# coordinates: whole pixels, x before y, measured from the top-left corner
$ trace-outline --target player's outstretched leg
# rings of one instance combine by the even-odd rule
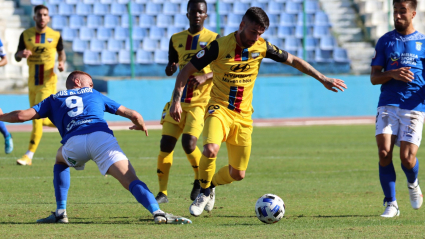
[[[419,166],[419,162],[417,158],[416,157],[416,162],[414,167],[410,169],[407,169],[402,163],[401,166],[406,176],[407,180],[407,184],[412,208],[416,210],[420,208],[423,202],[423,196],[421,190],[419,186],[418,176]]]
[[[201,187],[198,179],[198,175],[199,163],[202,156],[201,152],[197,146],[197,137],[194,136],[189,134],[183,134],[182,137],[182,145],[185,152],[188,160],[191,165],[194,172],[194,180],[192,189],[190,194],[190,198],[191,200],[195,200],[198,195],[199,195]]]

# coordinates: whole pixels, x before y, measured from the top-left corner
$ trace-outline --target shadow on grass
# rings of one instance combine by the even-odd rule
[[[307,217],[305,218],[342,218],[359,217],[375,217],[378,215],[314,215],[310,216],[302,215],[294,215],[290,216],[287,216],[283,217],[286,219],[299,218]]]
[[[124,221],[80,221],[85,219],[87,218],[82,218],[74,219],[74,221],[71,217],[69,225],[70,224],[106,224],[110,225],[115,224],[137,224],[141,222],[147,223],[151,222],[152,223],[154,222],[153,219],[144,219]],[[31,222],[0,222],[0,225],[24,225],[37,224],[41,225],[41,223]],[[54,223],[46,223],[43,225],[51,225]],[[109,219],[119,218],[117,217],[113,217]],[[122,217],[125,218],[127,217]]]

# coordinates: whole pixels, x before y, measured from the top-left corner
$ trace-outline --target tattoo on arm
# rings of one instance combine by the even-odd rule
[[[173,102],[179,102],[181,98],[182,94],[182,92],[175,89],[173,95]]]

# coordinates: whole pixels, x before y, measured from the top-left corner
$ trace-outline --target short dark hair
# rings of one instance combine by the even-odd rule
[[[36,14],[39,10],[43,9],[47,9],[45,10],[49,11],[48,7],[44,5],[39,5],[35,6],[34,10],[34,14]]]
[[[415,10],[416,10],[417,6],[417,0],[393,0],[393,5],[396,3],[408,2],[411,7]]]
[[[91,78],[92,79],[91,75],[85,72],[76,70],[76,71],[71,72],[67,78],[66,83],[66,88],[69,89],[70,89],[74,87],[74,84],[73,79],[77,78],[78,75],[85,75]]]
[[[248,20],[257,24],[266,29],[269,27],[269,19],[267,15],[264,11],[264,10],[258,7],[250,7],[246,12],[244,16],[243,15],[243,19],[248,19]]]
[[[207,8],[207,4],[205,0],[189,0],[187,6],[187,11],[189,8],[190,4],[195,3],[204,3],[206,6],[206,10]]]

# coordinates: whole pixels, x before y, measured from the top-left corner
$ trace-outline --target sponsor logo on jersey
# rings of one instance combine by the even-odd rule
[[[196,56],[198,59],[202,58],[205,54],[205,50],[203,50],[199,51],[196,55]]]
[[[87,119],[85,120],[75,121],[73,120],[67,125],[66,130],[69,131],[75,126],[77,126],[88,123],[92,122],[92,119]]]
[[[421,49],[422,43],[420,42],[416,42],[416,50],[421,51]]]
[[[50,44],[53,40],[52,38],[47,38],[47,40]]]
[[[207,44],[207,42],[200,42],[199,44],[201,48],[205,48],[205,47]]]
[[[181,44],[179,44],[178,48],[182,48],[184,46]]]
[[[251,54],[252,58],[255,59],[261,54],[258,52],[254,52],[252,53]]]
[[[74,160],[70,158],[67,158],[67,160],[71,165],[75,166],[77,162]]]
[[[393,65],[399,66],[397,65],[399,64],[398,61],[400,58],[400,53],[396,52],[394,52],[390,54],[391,61],[394,62],[390,64]]]
[[[228,59],[232,58],[230,54],[226,54],[228,55],[224,58]]]
[[[388,42],[388,43],[387,47],[391,47],[394,46],[395,42]]]
[[[36,47],[34,50],[35,53],[44,53],[47,49],[48,48],[42,47]]]
[[[244,72],[249,70],[250,69],[250,65],[248,64],[238,64],[236,65],[232,65],[230,69],[234,72]]]
[[[196,53],[188,53],[184,55],[183,58],[184,61],[190,61]]]

